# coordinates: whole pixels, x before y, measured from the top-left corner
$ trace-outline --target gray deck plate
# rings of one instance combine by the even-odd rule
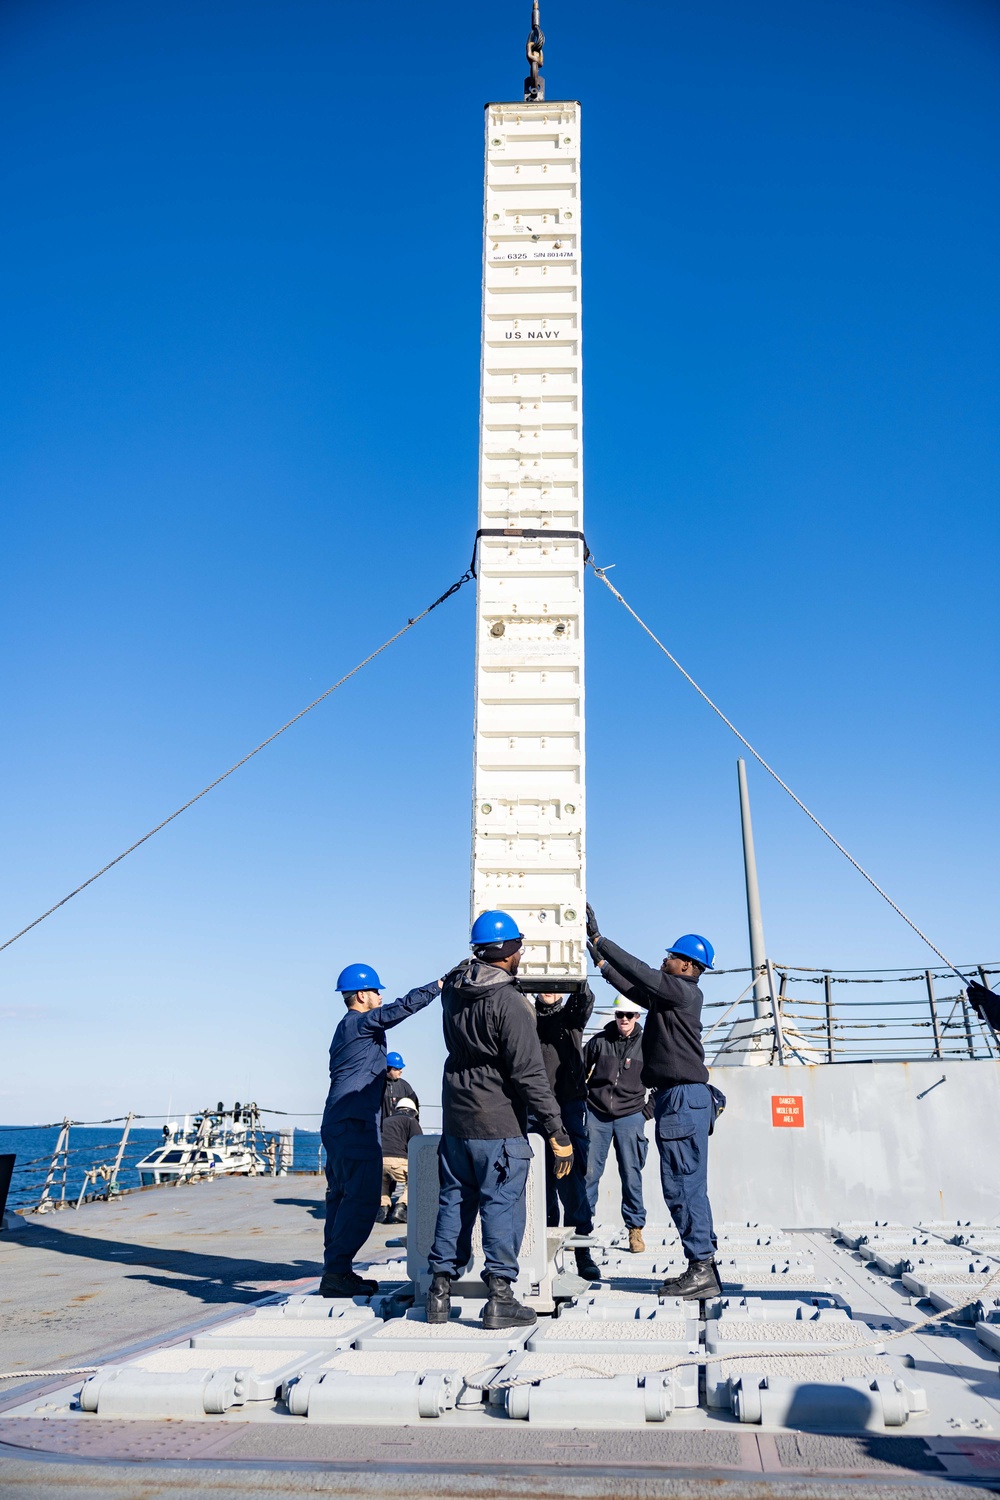
[[[801,1349],[811,1347],[842,1348],[845,1353],[858,1344],[871,1342],[878,1339],[878,1332],[866,1324],[850,1320],[836,1321],[813,1321],[786,1319],[765,1320],[728,1318],[706,1322],[705,1351],[721,1354],[760,1347],[779,1349]]]
[[[548,1320],[530,1336],[525,1346],[527,1351],[564,1352],[578,1353],[582,1349],[624,1353],[629,1351],[681,1355],[698,1350],[698,1333],[696,1325],[692,1334],[686,1320],[653,1318],[616,1320],[600,1319],[565,1318],[557,1320]]]
[[[430,1325],[422,1319],[408,1317],[391,1320],[373,1328],[369,1327],[358,1337],[357,1346],[360,1350],[378,1351],[488,1351],[497,1350],[503,1352],[521,1348],[536,1325],[492,1331],[484,1329],[476,1317],[450,1318],[446,1324]]]
[[[1000,1354],[1000,1323],[979,1321],[975,1326],[976,1335],[980,1342],[995,1353]]]
[[[330,1432],[284,1414],[264,1401],[221,1417],[163,1423],[108,1421],[69,1408],[81,1380],[21,1397],[0,1422],[0,1440],[43,1452],[139,1455],[150,1458],[201,1453],[245,1462],[248,1456],[301,1459],[332,1453]],[[996,1353],[978,1341],[973,1330],[946,1323],[940,1329],[909,1336],[890,1345],[894,1357],[913,1356],[928,1397],[929,1414],[911,1419],[905,1437],[887,1436],[882,1442],[911,1445],[885,1451],[912,1454],[911,1468],[943,1473],[953,1478],[1000,1476],[1000,1390]],[[670,1422],[683,1424],[683,1431],[645,1428],[572,1435],[604,1462],[623,1438],[633,1455],[637,1445],[651,1452],[648,1438],[680,1438],[693,1466],[709,1463],[717,1440],[735,1443],[739,1454],[757,1453],[752,1468],[761,1473],[761,1454],[767,1454],[768,1473],[788,1466],[798,1472],[842,1468],[824,1461],[832,1454],[852,1460],[860,1473],[877,1464],[868,1439],[733,1430],[732,1418],[700,1408],[675,1413]],[[854,1308],[855,1316],[892,1328],[914,1321],[922,1312],[892,1279],[866,1269],[852,1252],[818,1231],[791,1234],[796,1254],[809,1258],[817,1267],[811,1286],[789,1288],[784,1276],[777,1289],[750,1287],[748,1295],[777,1309],[799,1295],[805,1307],[824,1285]],[[497,1463],[517,1462],[517,1454],[540,1451],[524,1447],[531,1426],[509,1421],[486,1407],[474,1412],[450,1412],[438,1420],[404,1429],[408,1465],[421,1449],[439,1456],[443,1441],[452,1443],[457,1469],[472,1472],[497,1443]],[[622,1305],[658,1307],[655,1296],[629,1291],[629,1271],[637,1258],[613,1248],[608,1251],[608,1279],[589,1295]],[[251,1323],[288,1324],[278,1335],[286,1349],[294,1340],[296,1320],[269,1311],[265,1318],[235,1317],[225,1325],[242,1345]],[[359,1431],[358,1444],[377,1442],[377,1428]],[[219,1324],[210,1337],[222,1345],[226,1330]],[[559,1463],[563,1449],[556,1444],[548,1449]],[[338,1441],[356,1429],[338,1427]],[[263,1345],[273,1355],[270,1327]],[[589,1316],[577,1309],[575,1319]]]

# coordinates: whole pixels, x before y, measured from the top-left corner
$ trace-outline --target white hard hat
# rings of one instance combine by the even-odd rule
[[[637,1015],[641,1014],[642,1009],[638,1004],[619,994],[613,1002],[613,1010],[622,1013]]]
[[[396,1102],[396,1109],[402,1108],[412,1110],[417,1113],[417,1105],[412,1098],[405,1096]]]

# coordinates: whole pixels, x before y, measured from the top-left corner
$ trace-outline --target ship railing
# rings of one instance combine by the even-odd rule
[[[73,1128],[82,1123],[66,1118],[60,1123],[54,1149],[44,1155],[17,1161],[7,1205],[21,1212],[46,1213],[98,1199],[107,1200],[120,1194],[120,1175],[151,1149],[149,1143],[129,1142],[130,1129],[135,1116],[131,1112],[125,1119],[125,1127],[117,1140],[90,1142],[76,1146],[71,1143]],[[53,1126],[23,1127],[17,1134],[27,1134],[33,1129],[48,1132]]]
[[[764,997],[751,995],[757,975],[748,968],[704,974],[703,1039],[709,1064],[727,1064],[748,1053],[763,1064],[839,1064],[910,1061],[972,1062],[1000,1059],[1000,1037],[971,1007],[953,972],[946,969],[839,971],[768,961],[759,971],[766,980]],[[47,1213],[131,1190],[136,1164],[155,1147],[153,1142],[134,1138],[134,1121],[166,1118],[130,1114],[115,1121],[82,1122],[69,1119],[33,1129],[57,1132],[54,1148],[15,1165],[7,1206],[22,1213]],[[268,1175],[323,1174],[324,1162],[318,1116],[254,1108],[247,1144],[265,1161]],[[610,996],[597,975],[591,979],[599,999],[587,1035],[596,1033],[611,1015]],[[76,1144],[74,1128],[123,1124],[116,1139]],[[1000,971],[1000,961],[958,967],[990,989]],[[441,1132],[441,1106],[438,1102],[421,1104],[420,1118],[425,1133]],[[734,988],[740,977],[750,981],[734,998],[714,999],[720,985]],[[273,1125],[261,1123],[261,1116],[281,1118]],[[292,1120],[310,1120],[310,1125],[291,1125]]]
[[[1000,1058],[1000,1038],[969,1004],[966,990],[958,988],[955,974],[945,969],[846,971],[823,970],[769,961],[759,971],[766,980],[764,998],[748,993],[756,976],[749,968],[705,975],[700,983],[710,996],[719,980],[732,983],[735,975],[750,976],[746,992],[731,1001],[706,999],[703,1038],[710,1061],[723,1063],[749,1051],[771,1050],[767,1062],[843,1063],[885,1061],[979,1061]],[[988,987],[1000,971],[996,963],[961,966],[964,973]],[[877,991],[858,986],[878,986]]]
[[[7,1202],[9,1210],[27,1214],[53,1212],[96,1200],[104,1201],[141,1186],[135,1174],[139,1162],[151,1152],[168,1143],[158,1130],[156,1140],[137,1140],[132,1132],[135,1121],[165,1120],[166,1116],[145,1116],[131,1112],[119,1120],[90,1122],[65,1118],[56,1124],[16,1128],[16,1135],[57,1132],[54,1146],[44,1154],[16,1160]],[[294,1140],[292,1132],[280,1126],[272,1132],[265,1130],[255,1105],[238,1142],[264,1163],[264,1175],[286,1175],[292,1167]],[[116,1139],[81,1140],[72,1132],[110,1124],[122,1124],[124,1128]],[[158,1186],[172,1186],[213,1175],[203,1164],[191,1163],[189,1169],[173,1175]],[[14,1127],[0,1129],[1,1146]]]

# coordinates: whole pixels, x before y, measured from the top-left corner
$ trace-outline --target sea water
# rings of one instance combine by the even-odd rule
[[[26,1208],[36,1203],[41,1196],[59,1136],[59,1125],[0,1125],[0,1154],[13,1153],[15,1157],[14,1171],[7,1205],[8,1211]],[[57,1201],[77,1202],[87,1169],[114,1162],[121,1137],[123,1122],[101,1126],[80,1126],[71,1128],[64,1190],[61,1158],[49,1197]],[[161,1128],[133,1126],[129,1135],[118,1176],[118,1184],[124,1190],[140,1186],[136,1164],[163,1140]],[[322,1167],[319,1132],[294,1130],[293,1171],[315,1172]],[[275,1131],[258,1132],[257,1145],[262,1154],[268,1140]],[[101,1192],[105,1184],[88,1185],[89,1193]]]

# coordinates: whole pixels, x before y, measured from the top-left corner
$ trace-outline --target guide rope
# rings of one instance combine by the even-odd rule
[[[441,595],[331,686],[239,760],[104,866],[15,934],[0,945],[0,952],[4,951],[125,859],[257,755],[350,680],[438,607],[455,594],[475,576],[471,567]]]
[[[901,908],[825,826],[736,727],[642,619],[610,581],[605,570],[598,566],[591,556],[589,564],[599,581],[603,583],[642,629],[762,767],[789,796],[813,823],[899,916],[966,986],[967,980],[948,958]]]
[[[18,1378],[56,1377],[64,1375],[94,1374],[103,1367],[95,1366],[58,1370],[21,1370],[9,1372],[0,1372],[0,1381]]]
[[[824,1347],[793,1350],[762,1347],[757,1349],[723,1354],[703,1352],[697,1355],[684,1356],[644,1373],[648,1375],[666,1374],[678,1369],[719,1363],[727,1365],[737,1360],[758,1359],[765,1357],[827,1357],[832,1355],[853,1356],[863,1350],[882,1349],[884,1345],[914,1334],[923,1329],[941,1322],[984,1300],[987,1293],[1000,1283],[1000,1265],[992,1275],[966,1302],[940,1312],[896,1331],[886,1332],[859,1344],[835,1344]],[[538,1373],[496,1382],[495,1377],[479,1382],[474,1377],[484,1375],[491,1369],[496,1372],[496,1365],[483,1367],[465,1379],[464,1384],[474,1390],[500,1390],[520,1386],[536,1384],[577,1371],[585,1371],[603,1379],[614,1379],[616,1374],[582,1362],[547,1375]]]

